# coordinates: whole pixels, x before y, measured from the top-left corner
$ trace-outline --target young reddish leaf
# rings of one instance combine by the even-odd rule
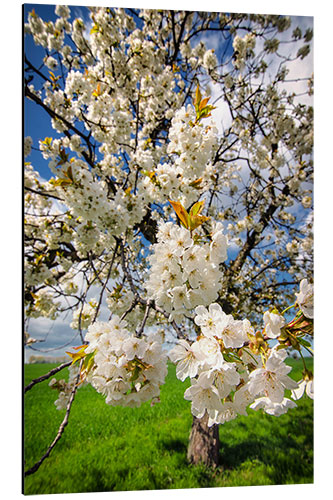
[[[96,90],[92,93],[92,96],[96,97],[96,98],[101,95],[102,91],[101,93],[101,86],[99,82],[97,85],[97,86]]]
[[[83,349],[84,350],[87,346],[87,344],[85,344],[75,347],[72,348],[75,350],[79,350]]]
[[[200,186],[203,179],[201,178],[203,177],[199,178],[193,181],[189,184],[190,186],[196,189],[200,189]]]
[[[211,97],[207,97],[207,98],[202,99],[199,106],[199,111],[202,111],[206,106],[210,98]]]
[[[182,205],[182,204],[178,202],[174,202],[170,200],[169,201],[176,213],[180,221],[187,230],[189,227],[189,216],[186,210]]]
[[[202,96],[200,91],[199,84],[197,84],[197,88],[196,90],[194,102],[195,108],[198,112]]]

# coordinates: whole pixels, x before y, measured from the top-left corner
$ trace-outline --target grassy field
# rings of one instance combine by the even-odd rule
[[[66,429],[61,439],[36,473],[25,478],[24,494],[42,494],[183,488],[198,488],[251,485],[267,485],[313,483],[313,402],[307,397],[298,402],[298,407],[277,418],[263,413],[249,410],[249,417],[240,417],[220,427],[220,467],[216,471],[200,466],[189,466],[185,460],[192,419],[189,402],[184,400],[183,394],[190,382],[183,383],[176,379],[174,366],[170,366],[167,380],[161,391],[161,403],[151,407],[149,402],[136,409],[107,406],[100,395],[90,386],[83,387],[77,393]],[[56,410],[54,403],[57,393],[48,387],[48,380],[32,388],[25,396],[24,418],[25,422],[24,441],[25,469],[30,468],[46,451],[56,434],[65,412]],[[38,364],[25,366],[25,384],[45,373],[55,365]],[[292,375],[297,381],[300,377],[302,366],[300,361],[289,360],[294,368]],[[67,377],[68,370],[58,373],[57,378]]]

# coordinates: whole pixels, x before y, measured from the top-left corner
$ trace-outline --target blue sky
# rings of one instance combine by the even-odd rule
[[[61,137],[52,127],[49,116],[46,111],[39,107],[29,99],[25,97],[24,102],[24,135],[32,137],[33,141],[33,148],[31,154],[27,159],[41,175],[45,179],[51,179],[52,173],[48,167],[48,163],[37,150],[39,146],[39,139],[43,140],[46,137]],[[45,55],[45,50],[40,46],[36,46],[31,35],[24,35],[24,50],[28,59],[35,67],[39,68],[42,60]],[[33,9],[42,19],[54,22],[58,18],[55,14],[55,5],[31,4],[24,4],[24,22],[27,22],[28,14]],[[84,7],[72,7],[73,18],[78,17],[88,16],[88,8]],[[34,77],[33,83],[38,89],[41,81],[42,80],[38,77]],[[41,71],[48,77],[48,68],[44,67]]]

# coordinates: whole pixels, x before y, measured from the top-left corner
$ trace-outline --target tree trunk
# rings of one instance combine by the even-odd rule
[[[212,427],[208,427],[208,414],[206,413],[201,419],[193,417],[192,429],[191,430],[187,455],[189,462],[193,464],[197,464],[202,463],[210,467],[217,467],[219,464],[219,432],[218,425],[213,425]]]

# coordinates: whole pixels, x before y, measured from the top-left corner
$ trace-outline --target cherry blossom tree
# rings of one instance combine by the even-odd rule
[[[49,385],[59,391],[56,407],[67,411],[56,439],[38,463],[26,473],[34,473],[49,454],[66,426],[77,387],[88,382],[112,405],[137,406],[146,401],[158,402],[160,386],[164,383],[168,360],[176,364],[177,378],[192,380],[183,397],[191,402],[193,424],[187,458],[194,463],[218,464],[218,426],[254,408],[277,416],[292,408],[304,393],[313,398],[313,376],[304,361],[302,350],[312,351],[307,337],[313,334],[312,240],[313,122],[313,75],[305,73],[311,56],[312,30],[302,26],[301,19],[285,16],[90,7],[85,19],[75,18],[69,7],[56,5],[56,22],[44,19],[32,8],[25,26],[25,34],[44,50],[44,57],[37,66],[25,52],[25,97],[47,115],[54,129],[54,137],[41,137],[38,144],[25,137],[25,278],[26,344],[39,348],[29,332],[29,318],[47,317],[53,320],[69,310],[72,315],[71,326],[81,344],[60,367],[45,375],[43,381],[70,364],[69,382],[52,380]],[[304,362],[304,378],[295,384],[284,361],[291,348],[300,354]],[[42,179],[28,158],[32,148],[38,149],[51,172],[49,180]],[[107,305],[109,320],[100,320],[101,309]],[[285,397],[285,390],[291,390],[293,399]],[[26,387],[31,389],[41,378]]]

